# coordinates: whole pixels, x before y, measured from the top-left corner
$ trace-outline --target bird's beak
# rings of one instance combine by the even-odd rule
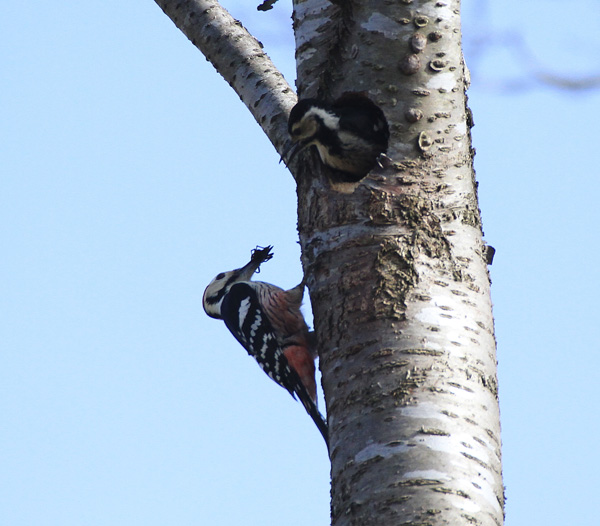
[[[304,149],[306,145],[301,142],[292,142],[284,151],[280,159],[280,164],[283,160],[287,168],[289,165],[297,154]]]
[[[237,270],[238,276],[237,281],[249,281],[252,277],[254,273],[258,271],[260,266],[263,262],[267,261],[273,257],[271,251],[273,247],[268,245],[267,247],[254,249],[252,253],[251,260],[243,267]]]

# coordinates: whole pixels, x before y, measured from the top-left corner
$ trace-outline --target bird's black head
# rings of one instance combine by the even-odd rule
[[[288,165],[297,154],[311,145],[315,146],[324,165],[336,171],[352,175],[352,181],[358,181],[364,177],[376,166],[379,155],[387,151],[389,136],[388,123],[382,110],[363,93],[346,93],[331,104],[317,99],[301,99],[291,111],[288,122],[291,145],[284,153],[283,158],[287,160]]]
[[[292,109],[288,121],[288,128],[292,141],[306,144],[310,143],[324,126],[331,127],[335,126],[337,121],[337,117],[328,103],[317,99],[301,99]]]
[[[319,108],[327,110],[330,109],[330,105],[321,100],[309,98],[310,99],[300,99],[291,111],[288,120],[288,130],[292,138],[295,134],[294,131],[298,128],[295,125],[301,122],[308,112],[312,109]]]
[[[291,110],[288,121],[288,129],[292,143],[283,153],[282,158],[288,165],[297,154],[312,144],[318,141],[318,137],[326,125],[326,122],[330,124],[337,119],[329,104],[317,99],[301,99]]]

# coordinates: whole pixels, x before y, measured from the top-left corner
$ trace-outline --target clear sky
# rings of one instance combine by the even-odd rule
[[[328,525],[330,472],[324,442],[300,406],[265,376],[220,323],[203,315],[201,292],[216,273],[245,264],[253,246],[273,244],[276,257],[264,266],[260,278],[289,288],[301,281],[294,184],[269,143],[232,90],[151,0],[70,2],[7,2],[0,20],[0,247],[0,524],[9,526],[182,525]],[[475,116],[474,143],[486,240],[498,250],[492,272],[498,348],[508,526],[590,524],[596,521],[599,419],[598,269],[599,265],[597,127],[600,120],[600,91],[562,91],[529,82],[514,82],[520,89],[498,89],[507,80],[526,80],[528,73],[514,55],[499,46],[488,48],[472,39],[507,30],[521,35],[540,64],[557,73],[578,74],[598,70],[600,7],[592,0],[576,1],[568,15],[559,1],[468,1],[464,30],[474,64],[470,103]],[[230,0],[226,4],[256,35],[293,85],[294,70],[289,1],[281,0],[270,13],[255,13],[254,3]],[[569,17],[578,23],[561,25]]]

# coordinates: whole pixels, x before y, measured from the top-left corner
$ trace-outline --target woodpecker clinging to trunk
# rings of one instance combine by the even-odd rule
[[[301,99],[291,110],[288,122],[288,129],[293,145],[282,155],[288,165],[297,153],[308,147],[315,146],[323,163],[334,171],[332,183],[350,183],[352,190],[377,164],[379,156],[387,151],[389,136],[388,123],[382,110],[366,96],[358,93],[347,93],[332,103],[317,99]]]
[[[208,316],[223,320],[229,330],[250,355],[254,357],[265,373],[277,383],[286,389],[293,397],[297,396],[317,426],[328,446],[328,433],[327,424],[317,408],[316,402],[315,363],[316,352],[305,321],[300,309],[305,283],[286,291],[269,283],[250,281],[263,262],[272,258],[271,246],[263,248],[253,250],[250,262],[241,268],[218,274],[207,287],[203,296],[203,307]]]

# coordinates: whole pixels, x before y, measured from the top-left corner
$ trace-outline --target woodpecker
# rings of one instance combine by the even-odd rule
[[[357,93],[346,93],[332,104],[318,99],[300,99],[290,112],[288,123],[288,128],[293,144],[284,154],[288,164],[299,152],[312,145],[316,147],[323,164],[337,171],[336,178],[343,182],[357,183],[375,167],[379,156],[387,151],[389,136],[388,123],[382,110],[364,95]]]
[[[327,424],[317,407],[315,368],[316,349],[300,309],[305,285],[303,281],[297,286],[287,291],[268,283],[251,281],[253,274],[259,270],[260,264],[272,258],[272,246],[253,249],[249,263],[238,269],[220,273],[213,279],[204,292],[202,304],[207,315],[216,319],[222,319],[229,330],[238,341],[255,360],[267,375],[301,402],[321,433],[328,447],[328,431]]]

